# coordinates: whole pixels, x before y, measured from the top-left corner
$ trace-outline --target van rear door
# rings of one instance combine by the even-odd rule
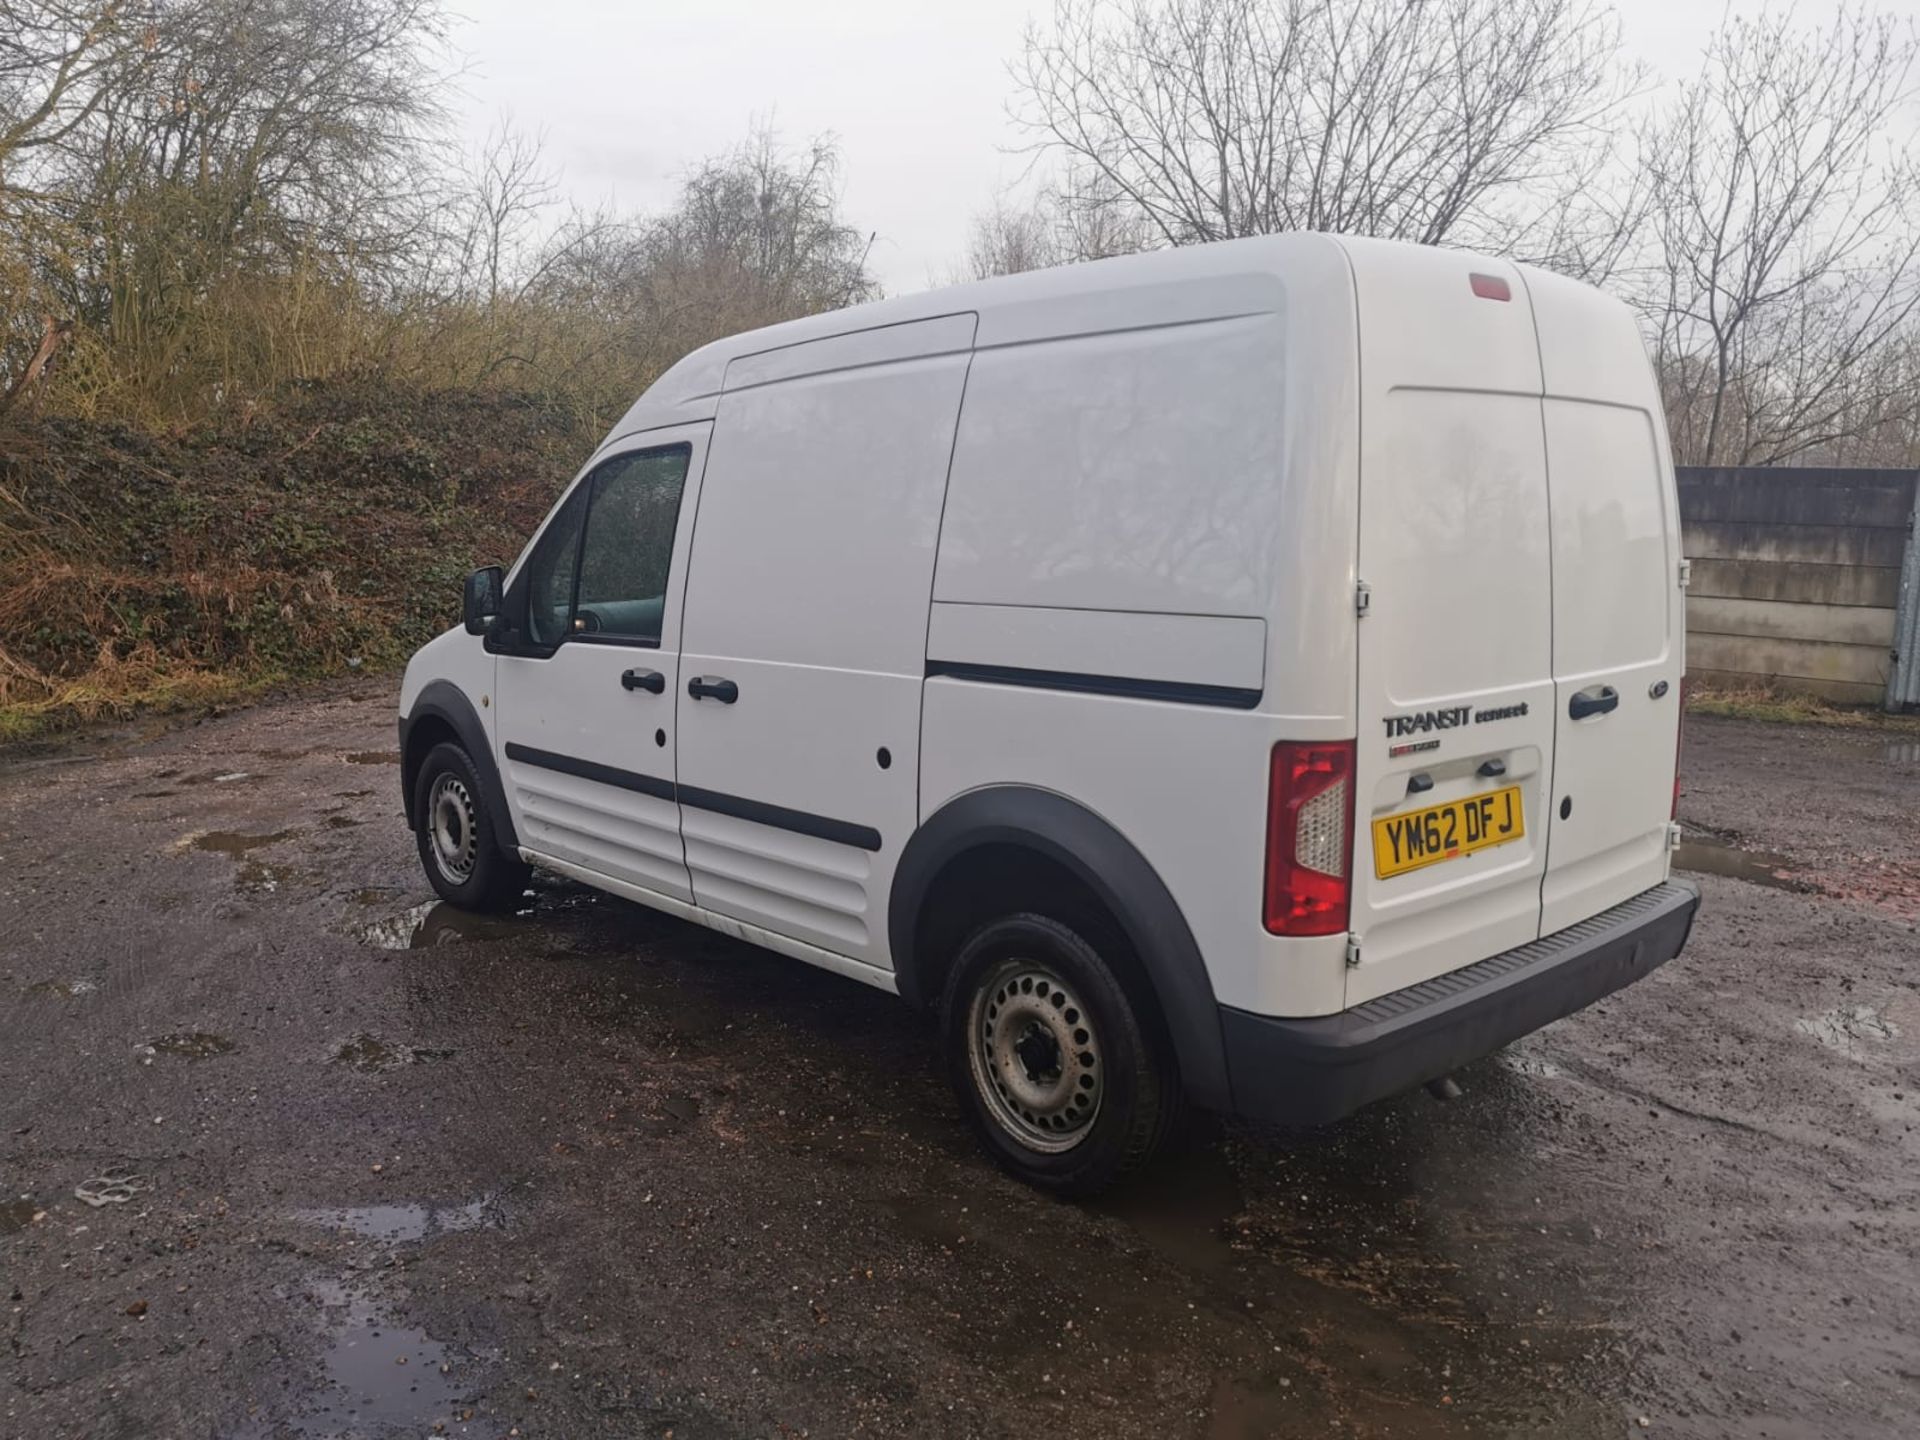
[[[1345,242],[1353,266],[1360,328],[1361,424],[1359,575],[1366,588],[1359,637],[1355,821],[1348,1007],[1535,939],[1538,933],[1554,737],[1549,510],[1539,355],[1526,292],[1516,267],[1462,254]]]
[[[1656,387],[1635,322],[1626,307],[1583,285],[1529,268],[1525,273],[1540,338],[1552,534],[1556,743],[1546,871],[1542,888],[1542,934],[1560,930],[1660,883],[1666,876],[1683,668],[1684,614],[1679,569],[1677,500]]]

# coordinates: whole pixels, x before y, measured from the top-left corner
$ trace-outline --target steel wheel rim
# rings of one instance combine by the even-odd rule
[[[431,789],[428,807],[429,834],[434,861],[443,876],[455,885],[463,884],[472,874],[479,854],[475,809],[471,794],[462,780],[456,774],[444,773],[437,777]]]
[[[975,1087],[995,1123],[1023,1146],[1044,1153],[1062,1153],[1082,1143],[1101,1109],[1105,1070],[1100,1038],[1087,1009],[1071,986],[1044,962],[1012,957],[998,963],[975,989],[968,1013],[968,1054]]]

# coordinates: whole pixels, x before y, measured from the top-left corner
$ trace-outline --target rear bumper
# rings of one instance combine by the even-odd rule
[[[1369,1103],[1441,1076],[1643,977],[1680,952],[1687,941],[1700,898],[1696,886],[1672,880],[1562,931],[1329,1017],[1278,1019],[1221,1006],[1222,1029],[1235,1113],[1290,1124],[1317,1124],[1335,1120]]]

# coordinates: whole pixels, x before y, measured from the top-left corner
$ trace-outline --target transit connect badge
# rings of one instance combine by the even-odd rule
[[[1524,716],[1529,712],[1526,701],[1509,705],[1492,707],[1476,711],[1464,705],[1384,717],[1385,733],[1389,739]],[[1397,746],[1394,753],[1402,753]]]

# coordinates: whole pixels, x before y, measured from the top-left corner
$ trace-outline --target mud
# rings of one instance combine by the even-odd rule
[[[209,1032],[177,1032],[150,1040],[138,1049],[143,1057],[165,1056],[193,1060],[205,1060],[228,1054],[236,1049],[236,1043],[227,1037]]]
[[[422,880],[391,779],[342,788],[344,759],[391,764],[391,690],[368,684],[0,771],[0,1193],[0,1269],[9,1287],[0,1436],[843,1436],[1906,1436],[1920,1379],[1920,996],[1917,992],[1920,763],[1876,736],[1699,721],[1690,727],[1682,814],[1706,903],[1688,953],[1644,982],[1469,1069],[1457,1102],[1406,1096],[1314,1133],[1195,1120],[1162,1166],[1093,1206],[1051,1203],[1005,1180],[979,1157],[941,1080],[927,1023],[884,995],[571,885],[538,877],[521,914],[480,920],[438,907]],[[130,1202],[89,1209],[74,1188],[115,1168],[151,1180]]]
[[[30,1197],[21,1197],[16,1199],[0,1202],[0,1237],[17,1233],[33,1223],[36,1215],[40,1213],[37,1207]]]

